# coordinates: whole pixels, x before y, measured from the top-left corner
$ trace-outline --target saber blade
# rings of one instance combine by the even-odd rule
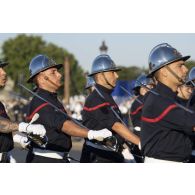
[[[138,99],[137,98],[137,97],[132,94],[123,87],[121,85],[120,88],[128,94],[131,98],[135,98],[135,102],[136,101],[141,104],[143,104],[143,102]]]

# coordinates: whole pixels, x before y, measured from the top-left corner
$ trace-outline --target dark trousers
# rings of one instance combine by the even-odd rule
[[[80,162],[83,163],[123,163],[124,161],[124,159],[122,155],[118,153],[114,152],[112,152],[96,149],[92,147],[88,146],[84,144],[83,147]]]
[[[26,163],[69,163],[69,161],[66,157],[66,159],[57,159],[45,157],[41,156],[35,155],[31,152],[28,152],[26,159]]]

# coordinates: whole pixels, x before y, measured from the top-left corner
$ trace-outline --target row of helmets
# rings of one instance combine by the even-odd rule
[[[183,56],[174,48],[170,45],[166,43],[162,43],[154,47],[151,51],[149,55],[149,61],[148,59],[149,69],[149,74],[146,76],[148,77],[152,76],[155,72],[164,66],[176,61],[182,60],[185,61],[191,57],[189,56]],[[54,67],[58,68],[58,69],[62,67],[62,64],[57,64],[54,60],[50,58],[45,55],[36,55],[31,61],[29,67],[30,75],[30,79],[29,77],[28,82],[32,82],[33,78],[39,73],[49,68]],[[116,65],[109,55],[104,54],[100,54],[102,55],[97,56],[93,62],[90,74],[88,75],[91,79],[94,74],[102,72],[111,71],[117,71],[121,70]],[[7,62],[0,61],[0,67],[7,65]],[[94,85],[93,80],[92,78],[91,80],[86,87],[88,87],[88,86],[91,81]],[[195,73],[195,69],[193,72]]]
[[[185,61],[189,59],[191,57],[189,56],[182,56],[180,52],[176,49],[170,45],[166,43],[162,43],[154,47],[151,51],[149,55],[149,61],[148,59],[149,69],[149,73],[148,75],[142,74],[137,78],[133,89],[135,89],[142,86],[143,85],[147,85],[153,82],[151,78],[157,70],[158,70],[164,66],[177,61],[181,60]],[[88,76],[87,81],[86,88],[88,88],[94,85],[95,81],[94,81],[92,76],[97,73],[112,70],[118,71],[120,69],[116,67],[116,66],[112,59],[107,55],[101,55],[97,57],[96,58],[92,65],[91,72]],[[188,77],[187,82],[189,82],[195,79],[195,66],[190,72]]]

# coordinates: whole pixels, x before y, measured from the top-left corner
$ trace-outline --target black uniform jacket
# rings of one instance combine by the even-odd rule
[[[112,131],[112,126],[117,122],[121,122],[114,114],[111,110],[110,108],[111,106],[120,117],[122,120],[122,116],[120,111],[117,105],[113,99],[111,95],[111,94],[113,90],[108,89],[100,85],[96,84],[96,86],[99,91],[103,96],[106,99],[104,99],[100,96],[96,90],[95,90],[87,97],[83,110],[82,115],[83,119],[83,123],[87,128],[96,130],[100,130],[104,128],[106,128]],[[120,144],[122,145],[124,143],[124,139],[114,132],[112,132],[115,136]]]
[[[177,96],[176,99],[177,102],[182,105],[186,107],[188,106],[188,103],[189,101]]]
[[[192,102],[195,100],[193,94],[189,100],[185,100],[179,97],[177,97],[177,102],[190,109],[194,111],[195,111],[195,104]],[[194,151],[195,147],[195,134],[193,133],[190,137],[190,138],[192,142],[192,148]]]
[[[169,88],[165,85],[159,82],[154,90],[161,95],[155,95],[150,92],[144,102],[144,106],[142,112],[142,122],[141,129],[142,127],[141,136],[141,144],[143,152],[145,156],[151,157],[159,159],[176,161],[181,162],[189,159],[191,152],[192,148],[192,144],[189,137],[193,132],[192,130],[195,125],[195,114],[191,114],[178,107],[174,102],[176,98],[177,93],[175,93]]]
[[[195,111],[195,90],[193,90],[193,92],[187,104],[187,107]]]
[[[0,152],[8,152],[13,149],[13,142],[12,133],[0,133]],[[9,119],[9,118],[5,110],[5,109],[4,105],[0,102],[0,116],[5,118],[8,119]]]
[[[46,149],[55,151],[64,152],[69,152],[72,146],[71,137],[61,131],[63,124],[67,119],[67,117],[63,114],[56,110],[46,102],[43,101],[36,97],[34,97],[30,103],[28,109],[28,113],[27,120],[30,121],[36,112],[40,115],[40,116],[36,122],[36,123],[44,125],[46,129],[46,134],[48,138],[48,143],[46,147]],[[38,95],[42,97],[49,102],[53,104],[60,109],[65,112],[63,105],[61,104],[57,98],[57,94],[56,93],[52,93],[48,91],[39,88],[37,92]]]

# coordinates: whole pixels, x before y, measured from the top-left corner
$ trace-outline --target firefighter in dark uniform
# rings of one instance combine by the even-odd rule
[[[84,144],[82,153],[81,158],[81,162],[117,162],[124,162],[124,157],[122,154],[124,141],[127,140],[137,145],[139,144],[139,138],[135,135],[127,128],[117,116],[118,116],[122,117],[119,109],[112,97],[111,94],[115,86],[118,77],[117,73],[120,69],[116,67],[116,66],[112,59],[107,55],[101,55],[96,57],[94,61],[92,66],[92,70],[89,76],[93,76],[96,83],[95,88],[91,94],[87,98],[84,107],[82,115],[83,120],[83,124],[89,128],[99,130],[103,128],[106,128],[112,131],[113,135],[113,139],[108,141],[108,143],[99,143],[86,139]],[[111,147],[106,147],[109,145]],[[114,112],[118,114],[117,115]]]
[[[178,102],[189,108],[194,111],[195,111],[194,102],[194,90],[195,84],[194,86],[195,74],[195,67],[194,67],[189,71],[185,87],[179,87],[178,90],[178,96],[177,98]],[[192,143],[192,153],[190,158],[189,163],[194,163],[195,161],[195,136],[193,135],[191,136],[190,136]]]
[[[133,127],[133,131],[136,135],[140,137],[141,125],[141,120],[142,110],[144,103],[144,98],[149,89],[151,89],[154,87],[154,83],[152,79],[147,77],[145,74],[141,74],[136,80],[133,89],[134,93],[137,97],[136,98],[132,104],[130,111],[131,123],[132,121]],[[141,152],[137,146],[133,144],[132,143],[131,151],[133,155],[134,153],[134,157],[136,161],[136,162],[141,163],[143,162],[143,158]]]
[[[41,125],[30,125],[26,123],[23,122],[19,124],[17,123],[11,122],[6,112],[4,105],[0,101],[0,162],[4,163],[9,162],[10,162],[10,156],[9,152],[13,149],[14,145],[14,141],[24,146],[25,148],[25,142],[27,141],[27,137],[22,135],[16,134],[12,137],[12,132],[20,131],[21,132],[32,133],[43,136],[45,134],[45,130],[43,126]],[[5,85],[7,80],[7,76],[5,71],[4,68],[9,63],[2,60],[0,60],[0,86],[2,89]]]
[[[77,124],[70,120],[68,116],[56,110],[51,106],[47,103],[50,102],[58,108],[66,113],[63,106],[59,101],[57,97],[57,91],[61,85],[61,81],[62,75],[57,70],[62,67],[62,64],[58,64],[53,60],[44,55],[36,55],[31,61],[29,67],[31,75],[28,82],[34,82],[37,86],[37,94],[46,100],[46,102],[36,97],[33,98],[29,105],[27,120],[31,120],[35,113],[38,113],[40,117],[39,117],[37,121],[45,126],[46,130],[46,134],[48,138],[48,142],[45,148],[41,148],[34,144],[29,152],[27,156],[26,162],[43,163],[58,163],[69,162],[68,158],[68,154],[72,146],[71,136],[83,137],[84,138],[101,140],[112,135],[110,131],[104,129],[98,132],[98,131],[89,130],[86,128],[78,126]]]
[[[134,94],[138,97],[136,98],[138,101],[135,100],[132,104],[131,108],[130,113],[131,120],[134,128],[134,133],[140,137],[141,125],[141,121],[142,109],[144,101],[144,97],[148,91],[148,89],[152,89],[154,87],[154,83],[152,79],[147,77],[145,74],[142,74],[136,79],[134,87],[133,86]],[[145,86],[147,87],[144,87]]]
[[[158,82],[153,92],[154,93],[150,92],[145,101],[144,106],[142,110],[141,141],[141,146],[145,159],[145,163],[164,162],[185,162],[189,160],[192,150],[192,144],[189,136],[193,134],[195,130],[195,115],[183,109],[176,104],[177,89],[180,85],[184,83],[187,75],[188,70],[185,65],[185,61],[191,57],[189,56],[183,56],[173,47],[166,43],[162,43],[153,48],[149,56],[149,63],[150,71],[149,75],[155,77]]]
[[[89,95],[93,92],[95,83],[95,81],[93,77],[94,76],[87,76],[86,81],[85,90],[87,90],[87,94]],[[122,153],[124,158],[124,162],[127,163],[131,163],[132,161],[132,163],[136,162],[134,159],[134,158],[130,152],[129,147],[128,149],[127,147],[123,149]],[[83,153],[84,155],[84,151],[83,149]],[[83,157],[82,160],[83,162]],[[131,145],[132,147],[132,144]]]
[[[191,83],[193,86],[193,92],[191,97],[188,103],[188,107],[193,110],[195,111],[195,89],[194,91],[195,87],[195,67],[192,67],[192,68],[189,72],[187,81]]]

